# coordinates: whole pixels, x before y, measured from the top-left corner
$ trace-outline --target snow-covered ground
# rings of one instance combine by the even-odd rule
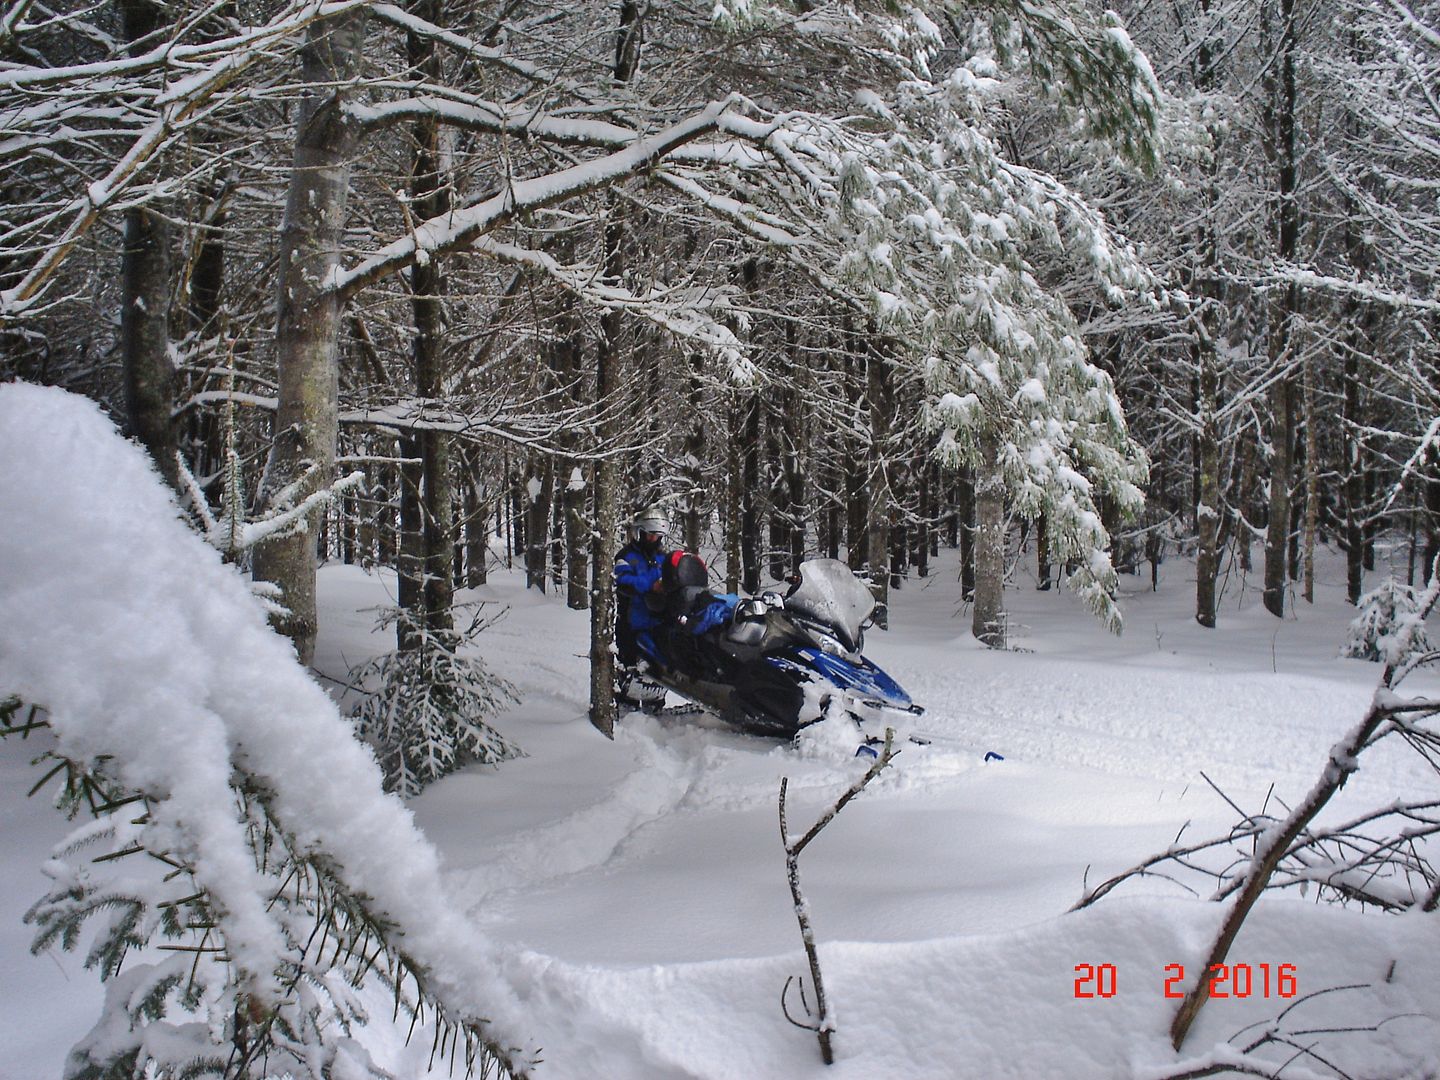
[[[587,615],[523,588],[523,576],[497,568],[488,587],[461,599],[491,599],[510,611],[481,637],[481,652],[524,696],[497,724],[530,755],[496,769],[472,769],[437,783],[411,805],[471,920],[523,976],[533,1042],[544,1049],[538,1077],[617,1080],[675,1077],[1066,1080],[1157,1075],[1181,1059],[1169,1049],[1166,977],[1200,964],[1223,909],[1161,880],[1131,885],[1079,914],[1065,914],[1083,888],[1172,843],[1224,831],[1237,816],[1200,773],[1247,811],[1269,799],[1292,803],[1316,778],[1331,743],[1365,711],[1379,668],[1335,657],[1348,619],[1340,561],[1324,558],[1316,603],[1279,622],[1261,611],[1257,589],[1231,573],[1219,630],[1205,632],[1192,621],[1193,565],[1179,557],[1163,564],[1157,593],[1142,578],[1123,578],[1126,634],[1108,638],[1068,593],[1035,591],[1023,565],[1008,597],[1016,652],[986,652],[970,640],[950,557],[892,596],[892,630],[871,633],[866,650],[924,705],[932,746],[912,746],[808,848],[800,863],[837,1026],[835,1066],[822,1066],[814,1037],[787,1022],[779,1005],[786,978],[806,973],[785,876],[776,812],[779,779],[789,776],[791,830],[801,829],[863,769],[845,747],[816,738],[797,748],[733,734],[710,723],[628,716],[610,743],[585,722]],[[1243,1029],[1287,1013],[1281,1027],[1351,1076],[1390,1080],[1440,1076],[1440,920],[1363,914],[1292,895],[1262,901],[1230,955],[1252,973],[1250,996],[1211,1001],[1185,1047],[1184,1059],[1201,1058]],[[67,824],[26,791],[38,776],[28,763],[36,745],[0,743],[4,866],[0,910],[0,1080],[58,1078],[66,1049],[93,1023],[101,992],[74,954],[29,955],[21,914],[45,887],[38,867]],[[320,572],[324,624],[317,665],[332,677],[389,644],[370,628],[394,581],[334,565]],[[1398,743],[1371,751],[1327,818],[1437,790],[1437,777]],[[403,1080],[424,1075],[429,1038],[407,1047],[377,1031],[374,1054]],[[1077,997],[1079,965],[1102,966],[1106,997]],[[1316,1057],[1300,1057],[1283,1076],[1333,1076]],[[1279,997],[1279,965],[1292,965],[1300,997]]]
[[[1222,911],[1163,883],[1134,886],[1080,914],[1064,915],[1083,887],[1166,847],[1185,825],[1188,839],[1222,833],[1237,816],[1200,774],[1249,811],[1276,797],[1291,804],[1316,778],[1330,746],[1366,709],[1379,666],[1335,657],[1348,619],[1340,561],[1328,559],[1315,604],[1282,623],[1262,611],[1256,589],[1233,578],[1218,631],[1204,631],[1192,619],[1193,564],[1179,558],[1163,564],[1157,593],[1139,578],[1125,578],[1128,632],[1108,638],[1070,594],[1035,591],[1022,568],[1009,599],[1018,651],[999,653],[977,647],[958,608],[953,563],[943,557],[932,578],[910,581],[892,597],[892,631],[871,633],[866,651],[924,703],[931,747],[910,747],[803,855],[801,869],[839,1022],[836,1067],[823,1069],[812,1037],[786,1023],[778,1004],[786,978],[806,970],[784,875],[776,812],[779,778],[790,777],[792,830],[802,827],[864,767],[837,746],[788,747],[690,721],[627,716],[612,745],[591,732],[584,718],[586,619],[501,571],[479,595],[511,609],[483,638],[484,654],[523,689],[525,701],[499,723],[531,757],[443,779],[413,804],[423,830],[439,844],[486,934],[545,956],[555,977],[580,986],[596,1013],[538,1033],[554,1075],[661,1077],[1125,1077],[1175,1061],[1164,1036],[1176,1002],[1164,997],[1167,964],[1199,965]],[[1256,986],[1247,1000],[1212,1001],[1186,1047],[1188,1058],[1293,1004],[1258,987],[1264,970],[1294,963],[1301,995],[1332,986],[1373,984],[1306,1002],[1286,1018],[1291,1030],[1385,1022],[1379,1033],[1323,1037],[1323,1051],[1357,1077],[1427,1077],[1440,1067],[1440,922],[1337,911],[1293,896],[1264,902],[1230,957],[1251,966]],[[364,650],[365,609],[385,582],[335,566],[321,574],[332,615],[321,648],[321,666],[337,672]],[[1403,746],[1380,746],[1333,805],[1335,815],[1436,789],[1435,775]],[[1115,965],[1115,997],[1076,998],[1077,964]]]

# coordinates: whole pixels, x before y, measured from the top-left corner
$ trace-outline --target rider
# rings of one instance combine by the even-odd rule
[[[652,612],[643,597],[661,592],[662,565],[669,554],[664,544],[667,527],[666,515],[658,505],[650,505],[639,511],[631,521],[631,539],[616,556],[613,573],[617,593],[615,639],[619,665],[617,694],[622,697],[639,701],[640,697],[631,692],[639,660],[636,642],[636,633],[649,631],[661,623],[661,614]]]

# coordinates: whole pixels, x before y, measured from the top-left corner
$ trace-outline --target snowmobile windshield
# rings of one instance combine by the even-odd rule
[[[854,574],[843,561],[823,558],[803,562],[800,567],[800,582],[785,600],[785,608],[802,617],[831,628],[845,648],[853,650],[858,647],[864,622],[874,610],[876,603],[868,588]]]

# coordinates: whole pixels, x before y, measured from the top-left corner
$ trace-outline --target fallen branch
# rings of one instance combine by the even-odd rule
[[[882,751],[866,772],[850,786],[806,833],[797,840],[792,838],[787,825],[786,805],[788,777],[782,778],[779,796],[779,825],[786,856],[787,874],[795,910],[810,969],[811,982],[815,992],[817,1019],[813,1026],[801,1023],[790,1016],[786,1003],[786,995],[793,977],[788,979],[782,995],[782,1010],[789,1022],[817,1033],[823,1062],[827,1065],[834,1064],[832,1040],[835,1029],[835,1021],[825,994],[816,945],[806,902],[799,881],[798,856],[825,826],[888,765],[899,751],[893,747],[894,728],[887,729]]]

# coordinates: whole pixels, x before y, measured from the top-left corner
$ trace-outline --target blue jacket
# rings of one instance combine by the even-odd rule
[[[720,626],[727,625],[732,619],[740,597],[736,594],[713,594],[710,602],[687,618],[686,625],[692,634],[699,635]]]
[[[619,552],[613,570],[614,580],[618,590],[629,599],[629,625],[636,630],[648,630],[663,622],[663,614],[651,612],[643,599],[661,577],[663,562],[670,552],[658,547],[654,553],[647,553],[636,543],[632,542]]]

